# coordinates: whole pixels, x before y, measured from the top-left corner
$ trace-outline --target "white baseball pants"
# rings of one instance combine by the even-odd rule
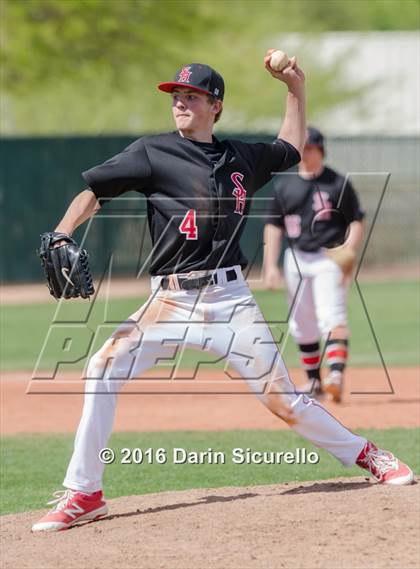
[[[292,252],[290,248],[285,251],[284,266],[284,274],[288,291],[288,299],[290,311],[289,326],[290,333],[298,344],[310,344],[318,341],[321,337],[326,338],[334,327],[347,324],[347,302],[348,286],[343,283],[343,276],[339,266],[322,252],[308,253],[295,248]]]
[[[232,268],[217,270],[218,283],[201,290],[179,290],[176,279],[172,279],[174,290],[161,290],[160,285],[161,277],[152,277],[152,294],[143,306],[120,325],[99,351],[91,358],[87,369],[86,390],[82,416],[76,436],[74,450],[63,485],[78,491],[93,492],[101,489],[104,465],[99,461],[99,453],[107,444],[112,428],[119,391],[128,380],[141,381],[141,376],[162,358],[173,358],[176,349],[195,348],[216,354],[226,359],[230,370],[225,381],[233,381],[243,378],[263,404],[273,413],[288,423],[292,429],[319,447],[326,449],[346,466],[352,466],[367,440],[348,430],[317,402],[304,395],[296,393],[269,329],[242,275],[240,267],[233,267],[237,274],[237,280],[226,282],[226,271]]]

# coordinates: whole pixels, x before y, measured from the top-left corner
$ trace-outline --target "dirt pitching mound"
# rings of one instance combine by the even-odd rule
[[[30,527],[41,511],[2,517],[2,568],[98,568],[151,569],[166,568],[185,569],[202,567],[222,569],[335,568],[339,567],[366,568],[417,568],[420,553],[419,508],[419,485],[400,487],[385,487],[367,483],[365,478],[237,488],[201,489],[126,497],[109,501],[110,514],[100,521],[81,524],[68,531],[52,534],[30,534]]]

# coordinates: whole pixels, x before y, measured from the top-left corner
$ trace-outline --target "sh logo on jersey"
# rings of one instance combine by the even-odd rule
[[[236,200],[236,204],[234,212],[240,215],[243,215],[246,203],[246,196],[247,192],[241,183],[244,178],[243,174],[239,172],[235,172],[231,174],[231,179],[235,186],[232,192],[233,196],[235,196]]]
[[[314,211],[317,212],[314,221],[325,221],[331,219],[331,213],[333,205],[330,200],[330,197],[328,193],[323,191],[316,191],[313,195],[313,201],[312,206]]]

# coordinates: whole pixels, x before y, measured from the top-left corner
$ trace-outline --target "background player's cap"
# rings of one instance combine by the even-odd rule
[[[193,63],[185,66],[178,70],[172,82],[166,82],[158,84],[158,89],[165,92],[172,92],[175,87],[188,87],[194,90],[211,95],[222,101],[224,96],[224,81],[221,75],[209,66],[204,64]]]
[[[325,142],[323,134],[319,130],[311,126],[307,126],[307,138],[304,145],[310,145],[319,147],[325,155]]]

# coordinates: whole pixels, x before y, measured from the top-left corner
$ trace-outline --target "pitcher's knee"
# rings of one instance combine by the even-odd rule
[[[263,394],[263,402],[271,412],[292,427],[301,422],[314,403],[312,399],[306,395],[301,393],[285,394],[273,393]]]
[[[120,376],[128,376],[128,372],[118,374],[113,365],[113,361],[106,357],[99,351],[90,358],[85,375],[85,394],[92,394],[92,395],[101,393],[114,394],[118,394],[128,378]]]
[[[90,359],[87,367],[86,378],[89,379],[106,380],[119,379],[121,380],[128,379],[129,367],[126,371],[122,365],[117,365],[117,360],[121,361],[121,353],[117,353],[118,347],[113,337],[110,337],[105,343],[100,350],[93,355]],[[121,371],[123,376],[127,374],[127,377],[121,377]]]
[[[289,398],[283,394],[275,393],[269,393],[262,396],[262,401],[267,408],[276,416],[283,420],[289,425],[294,425],[296,422],[296,418],[293,407]]]
[[[86,379],[104,379],[105,374],[107,365],[107,360],[100,356],[100,351],[92,356],[89,361],[86,371],[85,375]]]

